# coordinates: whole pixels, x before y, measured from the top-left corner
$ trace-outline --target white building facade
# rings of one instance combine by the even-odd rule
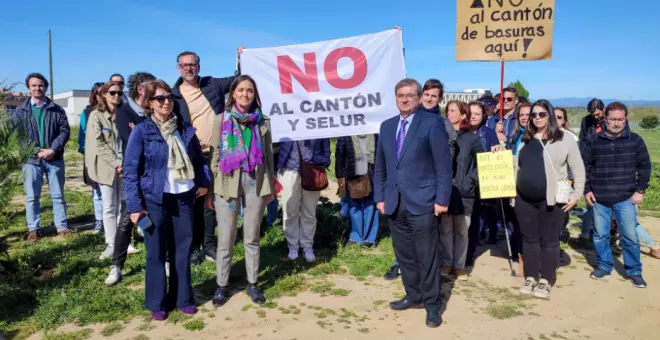
[[[453,100],[462,101],[466,103],[477,100],[483,95],[478,93],[464,92],[445,92],[442,100],[440,103],[440,108],[444,110],[448,102]]]
[[[91,91],[87,90],[72,90],[70,91],[63,92],[54,95],[54,102],[63,107],[67,115],[68,121],[70,126],[78,126],[80,123],[80,116],[83,110],[88,104]]]

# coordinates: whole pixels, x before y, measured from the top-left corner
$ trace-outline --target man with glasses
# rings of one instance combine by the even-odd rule
[[[175,101],[175,110],[184,121],[191,123],[196,130],[196,134],[200,142],[204,154],[209,164],[211,159],[211,139],[215,116],[225,111],[225,97],[235,76],[219,78],[209,76],[199,77],[200,65],[200,58],[195,52],[185,51],[177,56],[177,69],[181,76],[176,82],[172,90]],[[193,241],[191,259],[192,265],[197,265],[206,259],[215,262],[217,250],[215,235],[215,227],[216,219],[214,211],[205,206],[205,197],[200,197],[195,203]],[[237,51],[237,60],[238,62],[244,47],[240,46]],[[237,62],[236,76],[240,74],[240,63]],[[204,228],[200,229],[201,224]]]
[[[65,167],[63,155],[65,146],[70,137],[70,129],[66,113],[63,108],[46,97],[48,82],[44,76],[38,73],[31,73],[26,78],[25,82],[30,95],[14,112],[12,116],[12,127],[20,131],[20,143],[24,146],[34,148],[32,154],[23,166],[22,172],[26,197],[25,207],[28,232],[27,241],[34,242],[40,240],[40,199],[44,174],[46,177],[51,196],[54,221],[58,234],[65,235],[69,234],[66,212],[66,204],[64,196]]]
[[[634,287],[645,288],[646,284],[642,277],[642,265],[640,259],[640,244],[636,228],[638,224],[635,205],[641,204],[649,184],[651,172],[651,163],[647,148],[642,138],[626,128],[627,108],[621,103],[615,102],[608,105],[604,110],[605,128],[586,140],[581,150],[586,172],[585,199],[588,205],[593,207],[594,223],[593,241],[597,257],[597,268],[589,275],[594,279],[603,280],[609,278],[614,263],[610,246],[610,234],[611,218],[613,215],[619,228],[623,255],[623,260],[627,275]]]
[[[502,93],[503,99],[503,110],[502,108],[503,115],[502,119],[504,126],[504,132],[506,137],[510,138],[513,133],[516,126],[517,115],[516,110],[518,103],[518,98],[517,89],[510,87],[506,87]]]
[[[499,115],[495,115],[495,109],[497,102],[493,97],[492,93],[488,91],[482,95],[479,101],[484,107],[487,121],[486,125],[490,128],[495,131],[497,123],[500,119]]]

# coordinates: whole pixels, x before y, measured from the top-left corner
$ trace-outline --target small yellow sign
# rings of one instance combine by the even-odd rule
[[[541,60],[551,59],[555,4],[555,0],[457,0],[456,61],[508,61]]]
[[[499,198],[508,198],[516,196],[516,184],[513,163],[513,155],[511,150],[496,152],[486,152],[477,154],[477,163],[479,180],[480,194],[480,198],[484,199]]]

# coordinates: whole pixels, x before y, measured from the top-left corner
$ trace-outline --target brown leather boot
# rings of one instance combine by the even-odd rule
[[[660,248],[651,248],[648,254],[651,257],[656,259],[660,259]]]
[[[37,242],[40,238],[40,236],[38,231],[30,231],[27,237],[27,241],[30,242]]]

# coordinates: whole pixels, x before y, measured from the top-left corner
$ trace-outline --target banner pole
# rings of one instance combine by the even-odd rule
[[[501,61],[501,69],[500,88],[500,96],[499,101],[500,101],[499,105],[500,111],[500,119],[504,118],[503,117],[503,110],[504,94],[503,95],[504,88],[504,61]]]

